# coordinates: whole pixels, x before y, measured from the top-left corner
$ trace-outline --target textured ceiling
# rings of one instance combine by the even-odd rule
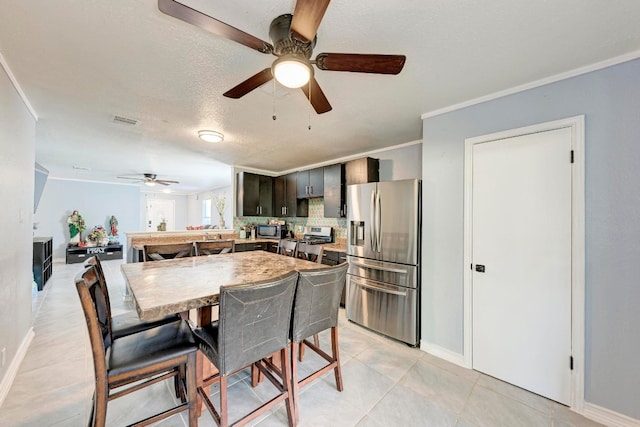
[[[640,50],[640,3],[636,0],[505,0],[479,1],[465,0],[345,0],[331,2],[320,26],[314,56],[321,52],[406,54],[406,68],[397,76],[373,75],[315,70],[317,79],[334,110],[317,116],[300,90],[276,89],[271,82],[238,100],[222,97],[222,93],[269,65],[275,59],[160,13],[155,0],[7,0],[0,2],[0,52],[38,116],[36,159],[56,177],[121,182],[115,176],[147,172],[182,182],[173,189],[190,193],[230,184],[230,165],[278,172],[421,139],[421,114]],[[294,11],[294,0],[250,1],[183,0],[186,4],[268,42],[268,24],[278,15]],[[200,129],[216,129],[225,135],[225,143],[215,145],[200,141],[195,134]],[[110,122],[114,113],[141,121],[135,128]]]

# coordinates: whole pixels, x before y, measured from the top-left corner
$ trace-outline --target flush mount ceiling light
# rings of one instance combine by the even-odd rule
[[[209,130],[199,130],[198,133],[199,138],[203,140],[203,141],[215,143],[222,142],[224,139],[224,135],[218,132]]]
[[[313,74],[313,70],[308,61],[297,55],[286,55],[277,59],[272,66],[272,72],[278,82],[283,85],[290,88],[299,88],[308,83]]]

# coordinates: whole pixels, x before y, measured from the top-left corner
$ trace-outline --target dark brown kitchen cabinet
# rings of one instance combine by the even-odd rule
[[[346,197],[345,174],[345,164],[336,164],[324,167],[324,218],[338,218],[346,216],[346,210],[345,203]]]
[[[266,251],[269,247],[269,243],[265,242],[248,242],[246,243],[235,243],[234,247],[234,251],[237,252],[253,251],[260,250]]]
[[[374,158],[366,157],[347,162],[345,165],[345,177],[346,185],[356,184],[360,184],[379,181],[379,160]]]
[[[280,217],[304,217],[308,216],[308,199],[297,199],[297,172],[274,178],[274,215]]]
[[[273,216],[273,191],[274,181],[272,177],[246,172],[239,172],[237,175],[237,214],[240,216]]]
[[[306,198],[321,197],[323,196],[324,188],[324,167],[297,172],[297,198],[302,199]]]

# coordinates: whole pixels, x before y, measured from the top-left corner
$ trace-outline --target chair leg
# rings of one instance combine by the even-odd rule
[[[220,397],[220,427],[228,427],[228,420],[227,397],[227,388],[228,380],[227,376],[220,375],[220,393],[219,391]]]
[[[297,413],[294,405],[295,400],[292,396],[291,392],[292,380],[292,369],[288,352],[288,347],[284,347],[280,352],[281,370],[283,374],[282,383],[284,390],[287,395],[285,402],[289,424],[292,427],[297,425]]]
[[[198,395],[197,390],[196,367],[196,352],[192,352],[188,357],[186,371],[186,379],[188,406],[189,427],[197,427],[198,423]]]
[[[298,373],[298,349],[302,347],[302,343],[291,342],[291,381],[290,394],[293,400],[294,407],[294,411],[296,423],[300,422],[299,421],[299,396]]]
[[[335,366],[334,371],[336,382],[336,386],[339,391],[343,391],[343,385],[341,371],[341,367],[339,355],[338,336],[337,327],[331,327],[331,336],[332,356],[336,363],[336,368]]]
[[[109,390],[99,390],[97,387],[94,396],[94,403],[92,412],[92,416],[90,422],[92,422],[91,427],[104,427],[106,424],[106,415]]]

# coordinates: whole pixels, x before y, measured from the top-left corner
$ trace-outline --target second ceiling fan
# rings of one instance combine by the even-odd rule
[[[313,65],[322,70],[385,74],[398,74],[402,69],[407,58],[403,55],[355,54],[341,53],[319,53],[314,60],[310,59],[317,40],[316,32],[331,0],[297,0],[293,14],[280,15],[271,22],[269,34],[272,43],[266,42],[223,22],[173,0],[158,0],[159,11],[265,54],[272,54],[278,57],[269,68],[262,70],[223,94],[224,96],[238,99],[274,78],[283,85],[294,88],[300,87],[318,114],[329,112],[332,108],[314,77]]]

